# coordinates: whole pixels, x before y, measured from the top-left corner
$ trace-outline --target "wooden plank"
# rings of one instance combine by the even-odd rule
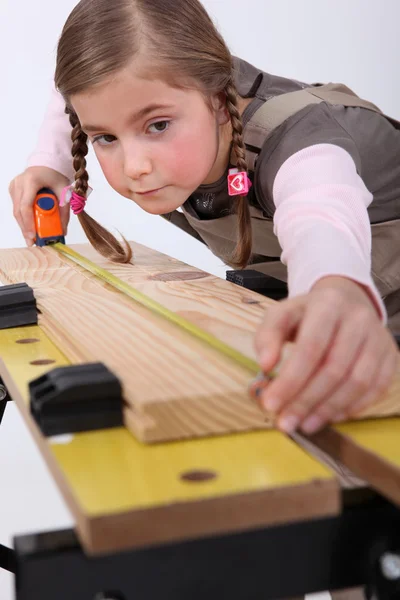
[[[273,421],[249,400],[247,392],[248,375],[165,322],[98,282],[93,276],[49,249],[0,250],[0,278],[7,282],[25,281],[33,286],[42,312],[40,323],[55,341],[61,343],[70,359],[79,362],[102,360],[120,375],[126,386],[127,399],[132,409],[126,411],[126,422],[141,440],[152,441],[270,427]],[[81,253],[165,306],[187,318],[249,356],[255,358],[253,343],[255,331],[272,301],[138,244],[132,244],[135,260],[134,265],[119,265],[106,260],[93,250],[89,244],[74,247]],[[364,411],[360,417],[399,414],[400,370],[391,391],[377,404]]]
[[[45,439],[30,416],[27,382],[45,373],[48,367],[40,362],[53,357],[55,366],[68,365],[68,360],[46,336],[40,327],[34,326],[0,331],[0,373],[12,397],[17,404],[76,521],[77,532],[84,548],[90,555],[167,542],[242,531],[284,523],[338,514],[340,507],[340,492],[338,483],[331,472],[300,449],[290,439],[276,431],[268,431],[151,445],[140,444],[124,427]],[[210,475],[211,479],[196,477],[198,471]],[[30,344],[18,343],[25,339],[39,340]]]
[[[271,427],[271,421],[248,396],[250,373],[174,326],[118,293],[111,291],[102,283],[76,265],[71,266],[50,248],[34,248],[12,251],[0,251],[0,270],[7,282],[24,281],[34,289],[37,303],[41,313],[39,321],[56,340],[63,340],[63,350],[77,362],[102,361],[121,379],[129,409],[125,412],[126,423],[140,439],[151,442],[235,431]]]
[[[89,244],[75,245],[71,247],[87,258],[169,309],[191,321],[251,358],[256,359],[254,344],[254,333],[262,320],[266,309],[275,304],[273,300],[227,281],[136,243],[131,243],[134,255],[134,265],[122,265],[110,262],[95,251]]]
[[[198,325],[249,356],[256,359],[253,340],[255,332],[262,320],[265,312],[275,302],[270,299],[213,276],[139,244],[131,243],[135,258],[135,264],[133,268],[112,263],[101,256],[88,244],[73,246],[78,252],[172,310],[187,317]],[[362,419],[380,416],[400,415],[400,360],[397,375],[389,392],[373,405],[363,410],[357,418]],[[185,274],[197,273],[203,276],[196,280],[185,279]]]

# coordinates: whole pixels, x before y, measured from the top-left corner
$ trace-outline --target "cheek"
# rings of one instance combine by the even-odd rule
[[[169,163],[169,170],[183,185],[187,184],[190,187],[198,187],[206,177],[210,171],[214,163],[216,156],[218,147],[216,126],[214,121],[210,121],[203,122],[203,126],[197,125],[195,128],[191,127],[184,131],[179,136],[174,142],[174,151],[171,153],[167,153],[166,158]]]
[[[102,152],[95,152],[96,156],[99,162],[100,166],[107,181],[112,188],[120,194],[127,197],[128,192],[124,185],[124,178],[121,169],[120,161],[117,158],[117,154]]]

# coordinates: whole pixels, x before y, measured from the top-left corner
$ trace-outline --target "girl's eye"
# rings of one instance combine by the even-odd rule
[[[92,143],[99,143],[99,145],[104,146],[110,145],[112,142],[116,140],[115,136],[109,135],[100,135],[94,137]]]
[[[163,121],[156,122],[150,125],[148,129],[152,133],[161,133],[167,130],[170,124],[170,122],[165,120]],[[153,128],[153,130],[150,129]]]

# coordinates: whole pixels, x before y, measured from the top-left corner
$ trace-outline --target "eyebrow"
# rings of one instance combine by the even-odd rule
[[[153,103],[136,112],[129,118],[128,123],[135,122],[143,118],[152,112],[156,110],[165,109],[170,109],[173,107],[170,105]],[[102,126],[87,124],[82,124],[81,127],[84,132],[88,133],[92,133],[96,131],[100,131],[108,129]]]

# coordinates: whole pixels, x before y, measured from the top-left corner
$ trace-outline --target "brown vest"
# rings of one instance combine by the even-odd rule
[[[359,107],[382,114],[379,108],[373,104],[360,98],[344,85],[331,83],[326,85],[320,85],[282,94],[266,100],[251,118],[244,130],[244,139],[247,150],[247,159],[250,170],[257,172],[257,158],[266,141],[276,129],[288,119],[311,104],[325,103],[350,107]],[[399,249],[400,231],[400,219],[371,224],[372,238],[372,277],[386,305],[389,317],[389,326],[395,334],[400,334],[400,253]],[[229,215],[214,219],[200,220],[190,205],[184,204],[183,213],[176,211],[164,217],[179,227],[206,244],[215,255],[225,261],[236,245],[237,215]],[[250,206],[253,237],[253,262],[249,267],[282,280],[287,281],[287,267],[279,260],[282,252],[278,240],[273,231],[273,219],[268,217],[258,207]],[[386,116],[395,126],[400,129],[400,123]]]

